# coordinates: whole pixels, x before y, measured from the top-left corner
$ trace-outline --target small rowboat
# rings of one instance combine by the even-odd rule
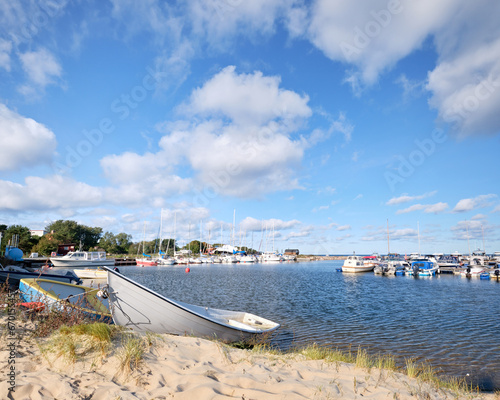
[[[201,337],[214,338],[227,342],[247,342],[264,337],[279,328],[280,324],[249,313],[217,309],[189,304],[171,299],[153,291],[110,268],[103,267],[108,273],[108,287],[106,288],[114,323],[118,325],[128,327],[136,331],[143,332],[166,333],[178,335],[192,335]]]
[[[48,308],[53,309],[80,312],[92,319],[104,322],[111,322],[112,318],[109,309],[108,299],[104,296],[99,296],[100,289],[93,288],[44,279],[30,278],[32,279],[21,279],[19,289],[21,296],[25,302],[39,302],[45,304]]]

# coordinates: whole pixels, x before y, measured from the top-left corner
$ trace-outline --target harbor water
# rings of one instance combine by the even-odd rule
[[[272,342],[283,350],[315,343],[344,350],[356,351],[359,346],[373,355],[393,354],[398,366],[404,366],[406,359],[414,358],[419,362],[429,362],[440,374],[463,378],[485,390],[500,390],[500,282],[472,279],[446,274],[425,278],[379,276],[372,273],[352,274],[337,272],[343,261],[321,261],[317,262],[269,264],[224,264],[190,265],[190,273],[185,273],[185,266],[141,267],[119,267],[123,274],[167,297],[193,304],[225,309],[247,311],[280,323],[281,327]]]

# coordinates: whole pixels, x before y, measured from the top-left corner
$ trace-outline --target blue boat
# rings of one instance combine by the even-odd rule
[[[75,285],[62,282],[45,279],[35,279],[21,279],[19,286],[20,295],[25,302],[40,302],[46,305],[50,309],[71,312],[80,313],[94,320],[111,323],[112,317],[109,308],[109,304],[107,296],[99,296],[101,290],[80,285]]]
[[[439,268],[436,262],[430,260],[425,258],[419,258],[421,259],[416,259],[411,262],[410,274],[413,274],[413,276],[435,276]]]

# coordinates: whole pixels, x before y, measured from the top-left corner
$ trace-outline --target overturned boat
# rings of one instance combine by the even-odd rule
[[[280,324],[249,313],[217,309],[189,304],[171,299],[153,291],[123,275],[107,267],[103,267],[108,273],[108,285],[107,289],[110,305],[110,310],[115,324],[127,327],[140,332],[168,333],[178,335],[190,335],[221,340],[225,342],[249,342],[261,338],[265,338],[272,332],[279,328]]]

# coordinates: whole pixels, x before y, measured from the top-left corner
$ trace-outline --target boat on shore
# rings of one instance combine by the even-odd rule
[[[4,267],[0,264],[0,282],[8,282],[9,286],[18,289],[21,279],[37,278],[41,278],[68,283],[77,284],[81,284],[82,280],[75,274],[73,270],[58,270],[54,271],[53,269],[29,271],[19,266],[12,265]]]
[[[342,268],[342,272],[353,273],[370,272],[376,267],[372,262],[365,264],[363,258],[363,257],[353,255],[347,257],[344,261]]]
[[[139,332],[167,333],[177,335],[191,335],[221,340],[225,342],[247,342],[264,338],[280,327],[280,324],[246,312],[242,312],[218,309],[194,305],[171,299],[159,294],[112,269],[106,267],[104,268],[108,273],[108,284],[106,290],[108,294],[113,321],[117,325],[127,327]]]
[[[19,287],[19,292],[24,301],[29,302],[39,302],[44,304],[51,309],[70,311],[82,314],[94,320],[105,322],[111,322],[112,319],[109,310],[109,304],[106,296],[99,296],[100,289],[45,279],[31,278],[29,279],[21,279]]]
[[[50,257],[50,260],[54,267],[61,268],[61,267],[68,268],[80,268],[92,266],[98,267],[99,266],[114,266],[115,262],[115,259],[108,259],[106,256],[106,252],[102,251],[91,252],[87,251],[77,251],[73,252],[69,252],[65,256]]]

